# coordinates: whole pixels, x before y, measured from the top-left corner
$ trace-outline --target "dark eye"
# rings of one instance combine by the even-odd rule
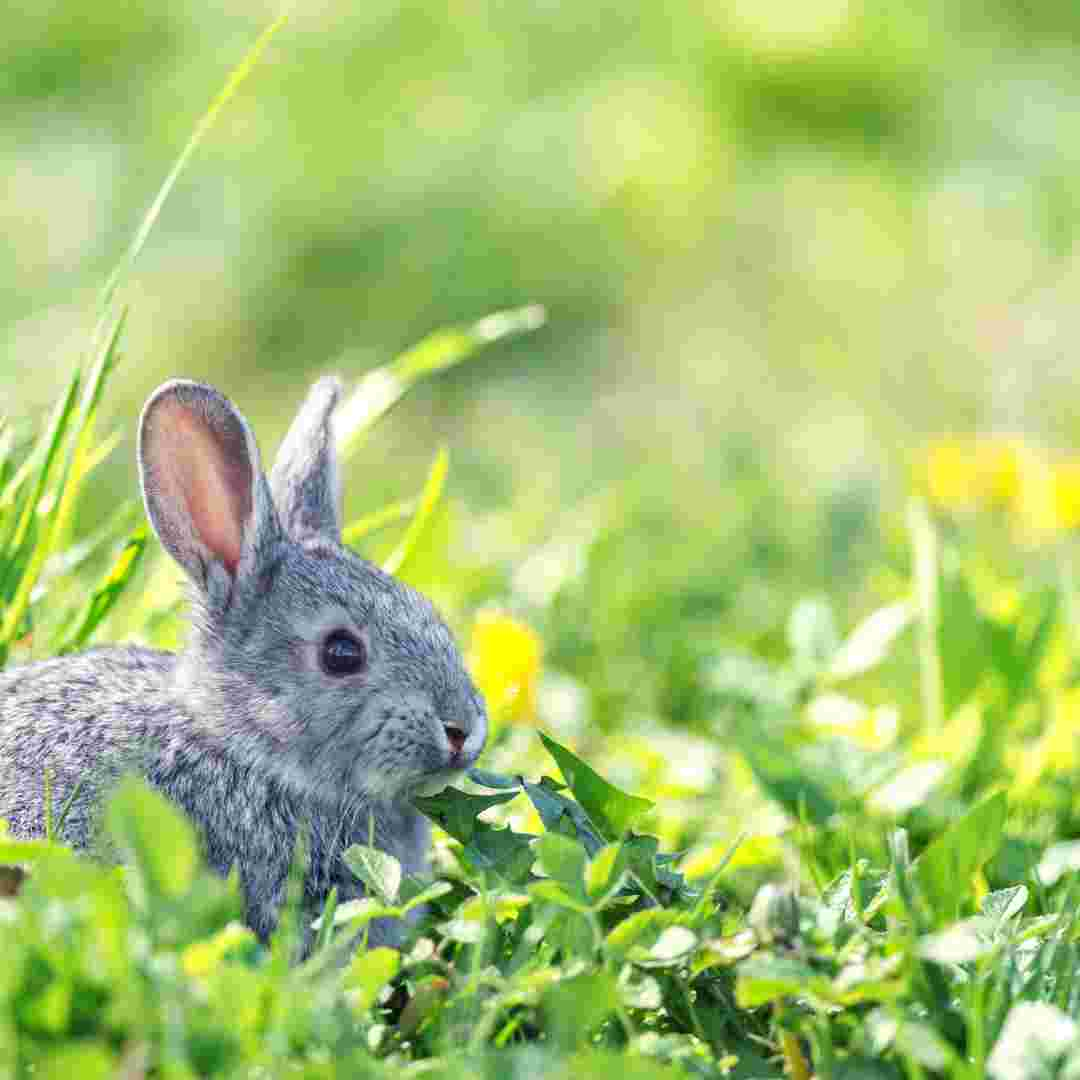
[[[363,643],[346,630],[335,630],[325,640],[322,646],[321,659],[322,667],[327,674],[335,676],[353,675],[361,671],[367,663],[367,651]]]

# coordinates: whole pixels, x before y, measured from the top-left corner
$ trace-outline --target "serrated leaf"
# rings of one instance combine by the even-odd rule
[[[541,731],[540,737],[545,747],[554,759],[573,794],[604,839],[610,842],[621,839],[642,816],[654,807],[651,801],[624,792],[607,781],[575,755]]]
[[[543,777],[539,783],[523,782],[524,790],[540,816],[545,828],[550,832],[577,837],[590,855],[599,850],[604,842],[581,805],[564,795],[557,784],[548,777]]]
[[[481,823],[477,821],[479,814],[492,807],[510,801],[518,795],[517,791],[504,792],[488,795],[469,794],[449,786],[436,796],[413,798],[414,805],[452,837],[463,843],[470,842]]]
[[[392,906],[396,904],[402,876],[401,864],[395,857],[376,848],[365,845],[352,845],[344,851],[342,857],[351,872],[365,884],[373,896],[386,906]]]
[[[463,855],[477,870],[493,872],[512,885],[519,884],[527,879],[536,857],[531,845],[534,838],[530,835],[515,832],[510,826],[498,829],[484,823],[477,823],[478,827],[469,843],[463,846]]]

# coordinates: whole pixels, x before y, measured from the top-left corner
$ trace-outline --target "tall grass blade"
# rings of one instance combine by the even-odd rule
[[[530,306],[494,313],[468,326],[443,329],[433,333],[389,363],[362,376],[353,392],[338,409],[335,418],[335,429],[339,454],[344,461],[353,455],[373,426],[417,383],[427,376],[454,366],[469,358],[487,345],[534,330],[543,325],[546,315],[541,305]]]
[[[444,448],[440,448],[432,465],[420,497],[419,506],[404,536],[399,544],[383,564],[383,569],[390,574],[399,573],[408,561],[429,527],[443,494],[449,463],[448,453]]]
[[[147,542],[147,530],[145,525],[139,525],[129,537],[122,551],[101,583],[94,591],[77,620],[74,628],[57,650],[57,654],[65,654],[83,647],[115,605],[130,583],[143,557]]]
[[[353,545],[373,534],[389,526],[408,519],[416,510],[419,504],[419,499],[415,497],[394,502],[358,519],[343,530],[342,542],[347,545]]]
[[[77,421],[66,440],[80,380],[74,377],[59,415],[61,422],[56,424],[33,496],[26,508],[27,524],[38,503],[62,444],[67,441],[68,449],[63,470],[53,494],[53,502],[44,531],[26,563],[0,625],[0,644],[6,648],[10,646],[30,605],[36,584],[49,556],[57,549],[74,507],[77,496],[88,473],[87,462],[93,455],[93,430],[98,406],[108,378],[115,366],[118,345],[127,314],[126,306],[113,321],[112,327],[82,392]]]
[[[164,205],[189,160],[213,126],[222,110],[251,74],[270,41],[287,20],[288,14],[283,12],[262,32],[240,62],[231,72],[222,88],[198,122],[194,131],[170,170],[145,215],[121,261],[110,275],[103,289],[99,306],[102,312],[108,312],[120,282],[133,268],[162,211]]]

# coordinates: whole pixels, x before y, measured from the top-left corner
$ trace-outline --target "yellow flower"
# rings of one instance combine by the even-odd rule
[[[1008,506],[1015,501],[1020,490],[1022,445],[1013,438],[983,438],[972,441],[944,441],[933,445],[927,453],[924,467],[927,492],[933,503],[944,508],[967,507],[977,503]]]
[[[968,446],[952,441],[938,443],[931,447],[926,456],[925,468],[927,491],[932,502],[941,507],[951,508],[968,505],[977,498],[979,484],[978,471],[975,459]]]
[[[473,626],[467,659],[470,671],[486,701],[493,728],[502,721],[535,723],[537,684],[541,667],[542,647],[539,636],[525,624],[500,611],[489,610],[480,612]]]
[[[1080,462],[1072,461],[1055,465],[1052,471],[1052,486],[1054,514],[1058,527],[1064,529],[1072,529],[1080,527]]]

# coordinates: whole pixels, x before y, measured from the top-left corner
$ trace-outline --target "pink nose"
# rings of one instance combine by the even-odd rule
[[[444,730],[449,744],[452,751],[455,755],[460,754],[464,746],[466,739],[466,733],[461,729],[452,725],[444,725]]]

